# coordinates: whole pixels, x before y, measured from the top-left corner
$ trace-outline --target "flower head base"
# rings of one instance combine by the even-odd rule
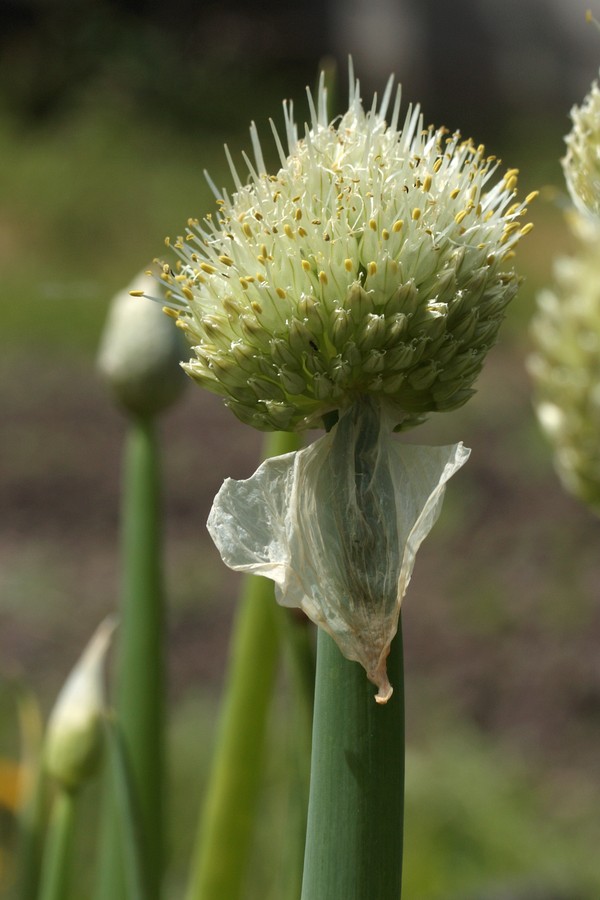
[[[443,129],[424,128],[419,108],[410,106],[399,130],[400,90],[396,94],[389,125],[385,118],[392,98],[393,80],[389,80],[381,105],[365,112],[351,71],[349,109],[336,123],[328,122],[326,92],[322,78],[315,105],[309,92],[312,123],[299,140],[291,103],[284,106],[288,155],[273,125],[281,166],[277,174],[267,175],[256,127],[250,127],[255,161],[245,158],[250,180],[244,185],[228,155],[236,190],[232,196],[216,191],[218,215],[189,221],[186,233],[172,244],[180,259],[175,270],[164,264],[162,277],[168,286],[168,301],[196,354],[184,367],[198,383],[219,394],[240,419],[262,430],[298,430],[317,425],[326,413],[347,408],[363,395],[375,396],[392,416],[396,427],[411,427],[431,411],[458,408],[473,394],[472,386],[519,284],[516,274],[506,266],[519,239],[531,226],[521,225],[526,203],[515,201],[516,169],[491,185],[498,163],[481,148]]]
[[[562,162],[567,184],[572,200],[580,211],[589,215],[600,216],[600,89],[595,81],[580,107],[573,107],[571,114],[573,127],[566,139],[567,153]]]
[[[543,429],[555,449],[555,465],[564,487],[600,513],[600,227],[591,219],[577,216],[571,222],[580,242],[579,252],[575,257],[558,259],[555,266],[556,289],[543,291],[538,298],[538,311],[532,323],[535,352],[529,360],[529,367],[535,386],[537,415]]]

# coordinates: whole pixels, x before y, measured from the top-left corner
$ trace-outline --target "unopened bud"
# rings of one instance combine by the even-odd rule
[[[176,327],[174,321],[164,314],[160,303],[152,302],[145,294],[155,294],[160,287],[152,276],[147,274],[139,277],[126,289],[117,294],[112,301],[102,338],[97,361],[99,370],[111,389],[118,403],[133,415],[154,416],[175,402],[184,388],[186,378],[179,364],[184,356],[185,343],[181,330]]]
[[[46,770],[67,790],[76,790],[93,775],[99,763],[102,747],[102,718],[104,709],[103,664],[114,628],[114,622],[108,618],[99,627],[63,686],[50,716],[47,728],[44,754]]]

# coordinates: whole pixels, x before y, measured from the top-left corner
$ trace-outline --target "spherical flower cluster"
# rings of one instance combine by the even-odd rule
[[[389,81],[381,103],[364,112],[358,86],[351,73],[349,109],[338,121],[328,122],[326,89],[321,78],[316,104],[309,93],[312,123],[299,140],[291,104],[284,104],[288,155],[272,125],[281,166],[276,174],[267,174],[255,125],[250,128],[255,162],[244,156],[250,178],[243,184],[228,154],[236,191],[231,195],[216,191],[218,212],[200,221],[190,219],[185,235],[172,242],[179,259],[175,270],[162,264],[171,311],[193,346],[195,357],[183,367],[197,382],[220,395],[240,419],[262,430],[298,430],[318,425],[325,414],[350,407],[362,395],[376,396],[400,429],[414,425],[430,412],[458,408],[473,394],[472,385],[495,338],[506,307],[517,291],[519,280],[508,264],[517,242],[532,226],[521,223],[527,202],[516,201],[517,170],[512,169],[494,181],[499,162],[480,147],[442,129],[424,128],[419,107],[410,107],[399,130],[400,90],[396,94],[389,124],[385,117],[392,98],[393,80]]]
[[[600,217],[600,89],[595,81],[580,107],[573,107],[571,114],[573,127],[566,139],[567,153],[562,162],[568,189],[573,201],[579,210]]]
[[[537,313],[532,322],[532,332],[536,351],[529,360],[529,368],[535,385],[537,414],[542,427],[555,449],[555,464],[564,487],[600,512],[600,228],[590,220],[583,221],[579,218],[573,222],[581,243],[577,256],[558,259],[555,265],[556,290],[547,290],[539,295]]]

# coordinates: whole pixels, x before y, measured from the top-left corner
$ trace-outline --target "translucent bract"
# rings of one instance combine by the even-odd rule
[[[302,608],[309,618],[331,635],[347,658],[359,662],[378,689],[377,700],[385,703],[393,691],[386,674],[386,660],[397,629],[401,602],[409,582],[417,551],[439,514],[446,482],[466,461],[470,452],[460,444],[449,447],[420,447],[397,442],[375,404],[366,400],[346,412],[332,431],[302,451],[266,460],[251,478],[243,481],[226,480],[215,499],[207,525],[225,563],[233,569],[272,578],[280,604]]]

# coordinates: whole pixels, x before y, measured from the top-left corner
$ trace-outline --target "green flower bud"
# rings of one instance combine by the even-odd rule
[[[154,416],[174,403],[182,392],[186,380],[179,364],[184,357],[185,340],[172,319],[166,316],[158,303],[151,302],[143,294],[155,286],[155,279],[147,274],[138,277],[127,289],[117,294],[112,302],[102,337],[97,360],[98,367],[118,403],[131,415]]]
[[[114,628],[113,620],[105,620],[99,627],[63,687],[49,718],[45,740],[44,759],[46,769],[65,789],[76,790],[95,773],[100,759],[103,744],[102,721],[104,710],[103,665]]]
[[[194,356],[183,368],[198,382],[221,396],[238,417],[260,429],[275,428],[271,401],[277,392],[277,423],[285,420],[293,431],[318,426],[326,413],[348,408],[361,396],[376,395],[399,427],[411,427],[430,412],[460,406],[469,396],[486,353],[478,354],[472,368],[449,367],[449,346],[486,351],[494,343],[506,305],[516,294],[519,280],[509,263],[519,240],[532,227],[521,225],[527,202],[516,201],[516,169],[493,182],[498,162],[481,147],[443,129],[425,128],[418,107],[409,109],[401,125],[399,90],[389,119],[385,120],[394,86],[390,78],[381,107],[365,111],[351,72],[349,109],[331,124],[326,117],[326,91],[321,80],[310,129],[299,140],[290,105],[285,105],[288,156],[277,138],[281,168],[267,175],[255,125],[250,129],[257,164],[250,164],[248,184],[231,165],[236,192],[218,196],[218,215],[189,223],[186,236],[172,245],[179,258],[175,273],[166,265],[162,277],[169,289],[169,302],[192,343]],[[261,359],[276,367],[268,377],[282,389],[243,391],[222,373],[222,353],[239,354],[242,345],[246,351],[243,369],[248,376],[262,375]]]

